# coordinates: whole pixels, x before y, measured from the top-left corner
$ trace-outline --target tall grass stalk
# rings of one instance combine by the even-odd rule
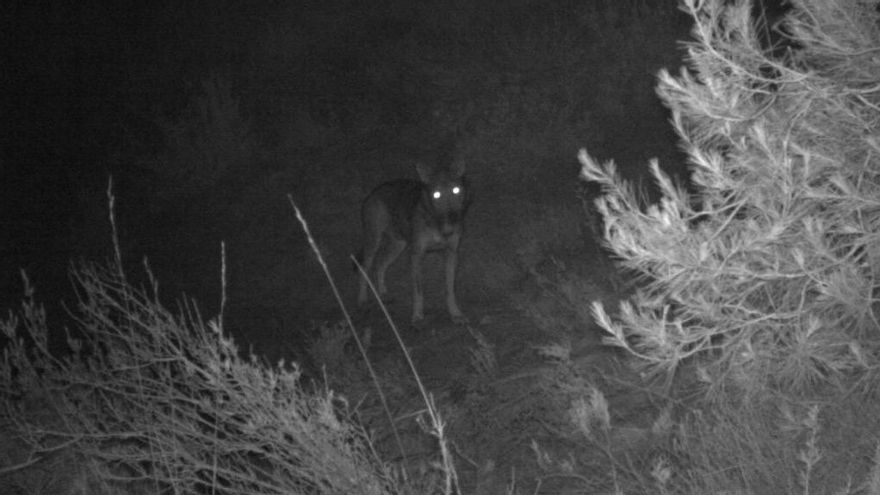
[[[402,458],[406,460],[406,454],[395,423],[377,375],[368,356],[365,348],[354,326],[353,322],[327,265],[311,233],[307,223],[301,212],[293,199],[292,195],[288,195],[288,199],[315,255],[324,272],[329,284],[346,320],[347,325],[363,359],[373,382],[389,423]]]
[[[364,277],[377,300],[403,353],[413,375],[426,406],[426,410],[430,419],[432,428],[431,432],[437,438],[441,453],[445,478],[444,493],[450,495],[454,493],[461,493],[457,474],[445,434],[445,424],[436,409],[433,398],[427,391],[397,328],[386,307],[382,302],[375,287],[361,265],[354,259],[360,274]],[[368,369],[388,419],[402,456],[406,458],[402,443],[377,376],[355,328],[349,313],[326,263],[309,229],[306,221],[290,194],[288,199],[315,255],[322,267],[336,299],[343,313],[349,328]]]

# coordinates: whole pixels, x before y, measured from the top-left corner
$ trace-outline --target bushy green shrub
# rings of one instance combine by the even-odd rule
[[[687,67],[676,77],[662,70],[658,92],[673,114],[673,122],[690,162],[693,191],[691,195],[651,163],[651,171],[664,195],[658,204],[640,209],[632,189],[621,181],[612,162],[600,167],[583,149],[580,155],[583,179],[601,183],[605,194],[596,204],[604,216],[606,243],[626,266],[645,278],[642,288],[613,320],[599,304],[594,307],[595,318],[610,335],[607,341],[633,352],[651,371],[671,373],[690,357],[703,356],[700,377],[713,385],[736,384],[748,391],[763,386],[805,388],[875,364],[878,349],[878,279],[880,275],[880,95],[880,21],[875,0],[796,0],[778,28],[780,47],[762,46],[747,1],[683,0],[682,7],[694,18],[693,41],[687,43]]]

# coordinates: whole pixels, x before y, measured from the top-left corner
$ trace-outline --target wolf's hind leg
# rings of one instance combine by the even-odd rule
[[[379,262],[377,268],[377,289],[381,298],[384,300],[387,293],[387,288],[385,280],[386,271],[398,258],[408,244],[403,239],[396,239],[392,238],[389,244],[389,251]]]

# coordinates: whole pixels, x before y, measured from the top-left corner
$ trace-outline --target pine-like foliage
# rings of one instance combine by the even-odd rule
[[[716,385],[735,383],[748,389],[755,386],[806,387],[875,364],[880,334],[877,299],[880,270],[880,21],[877,0],[795,0],[782,22],[772,27],[753,16],[750,1],[683,0],[681,7],[694,18],[693,41],[687,42],[687,65],[677,77],[661,71],[658,93],[673,113],[673,123],[690,161],[692,192],[685,192],[651,162],[651,170],[663,195],[659,204],[641,209],[631,187],[621,181],[612,162],[601,167],[582,149],[582,178],[602,184],[606,194],[596,202],[605,220],[605,240],[624,265],[645,277],[642,288],[613,320],[600,305],[593,306],[596,319],[612,336],[607,340],[638,355],[652,372],[671,372],[690,356],[704,357],[701,377]],[[776,30],[777,45],[768,46],[766,33]]]

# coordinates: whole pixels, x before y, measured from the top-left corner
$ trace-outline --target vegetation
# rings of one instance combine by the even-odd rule
[[[663,197],[655,204],[644,206],[634,188],[620,179],[612,161],[601,167],[585,150],[580,153],[583,178],[601,183],[605,194],[596,203],[603,216],[606,245],[626,268],[644,281],[613,318],[601,303],[594,303],[593,314],[607,334],[605,342],[628,351],[633,364],[650,375],[663,377],[673,397],[685,392],[711,401],[684,401],[692,409],[678,419],[677,447],[670,459],[687,459],[686,466],[675,467],[658,460],[652,472],[663,490],[703,493],[734,490],[750,493],[877,493],[879,439],[874,421],[847,423],[848,409],[860,415],[874,409],[880,338],[877,267],[880,250],[877,128],[879,63],[875,54],[880,42],[878,3],[840,0],[832,2],[795,1],[778,29],[775,46],[762,45],[761,24],[753,22],[748,2],[685,1],[682,6],[696,20],[688,46],[687,67],[676,77],[662,70],[657,92],[673,112],[673,123],[692,169],[692,191],[677,184],[652,161],[651,172]],[[851,451],[860,451],[865,462],[852,464]],[[832,449],[845,439],[855,442],[843,451]]]
[[[99,186],[77,175],[79,215],[66,222],[72,256],[112,256],[110,265],[79,263],[69,272],[76,291],[65,328],[50,287],[44,311],[26,280],[25,302],[5,319],[0,381],[0,493],[620,493],[879,494],[880,490],[877,268],[880,250],[877,82],[880,78],[878,1],[794,0],[784,13],[765,1],[683,0],[677,12],[667,1],[402,1],[246,5],[222,0],[209,9],[188,5],[149,6],[137,39],[118,47],[126,70],[94,75],[122,78],[105,104],[122,101],[104,167],[113,172],[119,198],[109,222]],[[390,334],[382,317],[340,321],[337,301],[351,300],[350,255],[357,241],[357,204],[379,179],[413,175],[413,158],[432,157],[449,141],[466,163],[477,193],[464,241],[461,296],[473,324],[456,328],[437,321],[430,332]],[[294,200],[313,230],[302,238],[285,198]],[[674,48],[691,26],[684,69]],[[144,255],[156,272],[139,279]],[[180,291],[195,296],[201,304],[176,302]],[[408,311],[392,304],[389,320]],[[326,277],[340,288],[334,299]]]
[[[715,385],[737,385],[747,392],[763,387],[803,390],[874,369],[878,350],[877,263],[880,252],[878,213],[877,96],[873,83],[880,77],[880,61],[872,55],[880,39],[875,4],[862,2],[797,2],[780,29],[788,36],[782,49],[762,48],[746,2],[725,8],[722,3],[689,1],[684,6],[697,21],[688,48],[688,67],[677,78],[661,71],[658,92],[673,111],[673,121],[692,166],[693,196],[677,185],[652,162],[651,171],[664,195],[659,203],[643,211],[632,191],[616,179],[613,163],[603,169],[582,151],[583,177],[603,183],[607,193],[597,205],[604,214],[608,245],[627,267],[644,276],[646,283],[631,302],[623,305],[619,324],[613,322],[598,305],[595,316],[613,337],[613,343],[633,352],[656,371],[672,372],[691,356],[710,356],[704,377]]]
[[[398,480],[371,451],[365,433],[344,416],[345,404],[330,391],[311,392],[303,388],[298,367],[281,362],[274,367],[253,358],[243,359],[231,339],[223,334],[222,321],[203,323],[194,308],[186,305],[177,317],[163,308],[152,294],[132,288],[118,269],[87,265],[72,271],[81,298],[74,314],[82,339],[69,338],[72,353],[60,359],[48,353],[45,313],[28,299],[20,315],[3,322],[3,331],[11,341],[4,354],[0,392],[3,408],[0,418],[4,438],[3,493],[265,493],[390,493]]]

